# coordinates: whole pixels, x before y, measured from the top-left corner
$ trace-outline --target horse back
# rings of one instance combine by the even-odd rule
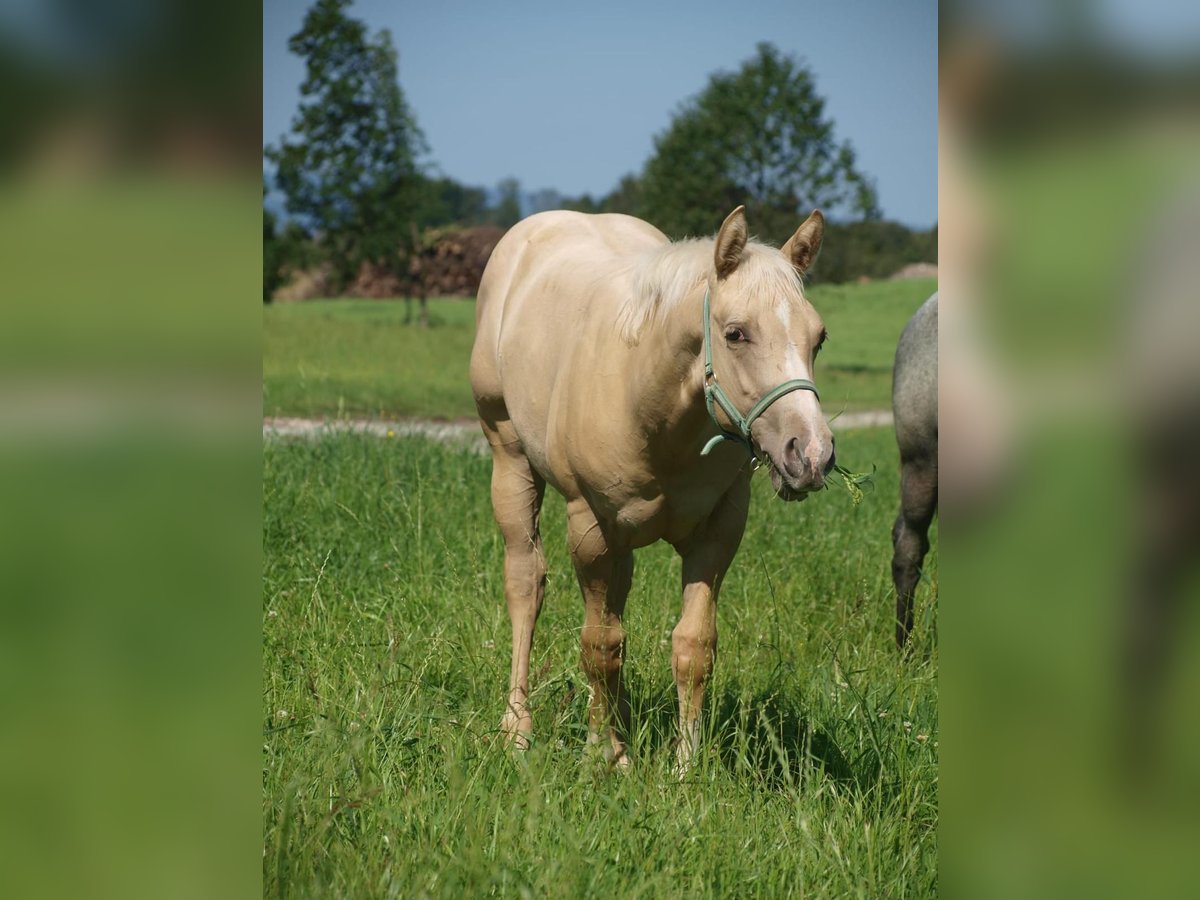
[[[471,364],[471,382],[481,416],[492,415],[510,419],[535,467],[549,475],[547,445],[564,397],[579,395],[578,387],[570,384],[572,370],[590,365],[601,345],[616,340],[615,320],[623,297],[620,270],[640,252],[668,241],[654,226],[632,217],[612,214],[594,215],[554,210],[532,216],[515,225],[496,246],[483,275],[477,301],[477,330]]]

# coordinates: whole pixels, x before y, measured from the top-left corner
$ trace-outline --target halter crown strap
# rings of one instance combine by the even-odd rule
[[[809,390],[820,399],[815,383],[806,379],[794,379],[784,382],[770,390],[758,400],[747,415],[743,416],[719,384],[713,371],[712,356],[710,299],[710,289],[706,288],[703,306],[704,385],[705,402],[709,414],[720,433],[711,438],[701,450],[701,455],[706,456],[721,442],[727,440],[742,444],[750,454],[754,456],[754,450],[750,439],[751,427],[756,419],[773,403],[781,397],[796,390]],[[738,432],[729,431],[722,426],[716,415],[714,404],[719,405],[729,419],[737,427]]]

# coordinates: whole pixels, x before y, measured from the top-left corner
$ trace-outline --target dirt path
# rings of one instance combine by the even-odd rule
[[[263,420],[263,439],[299,438],[310,439],[329,432],[338,433],[346,432],[370,434],[381,438],[420,435],[444,441],[459,441],[478,442],[482,448],[483,440],[478,423],[473,420],[441,420],[414,418],[395,420],[347,419],[320,419],[289,417],[268,417]],[[886,409],[843,413],[830,422],[834,431],[861,428],[891,426],[893,414]]]

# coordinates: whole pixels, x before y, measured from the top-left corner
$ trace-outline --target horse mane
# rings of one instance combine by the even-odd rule
[[[664,320],[689,293],[707,280],[713,271],[714,238],[685,240],[656,247],[635,256],[627,269],[628,293],[618,313],[617,324],[623,339],[630,345],[636,345],[646,327]],[[778,249],[751,239],[745,246],[741,262],[731,278],[750,297],[778,297],[802,289],[801,277]]]

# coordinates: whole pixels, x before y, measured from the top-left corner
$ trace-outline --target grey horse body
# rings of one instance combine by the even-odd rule
[[[901,508],[893,529],[893,554],[892,571],[897,594],[896,609],[896,641],[899,646],[904,646],[913,623],[913,599],[928,546],[928,531],[937,507],[938,429],[937,352],[938,340],[938,296],[935,292],[915,313],[905,328],[898,343],[893,375],[893,409],[901,466]]]

